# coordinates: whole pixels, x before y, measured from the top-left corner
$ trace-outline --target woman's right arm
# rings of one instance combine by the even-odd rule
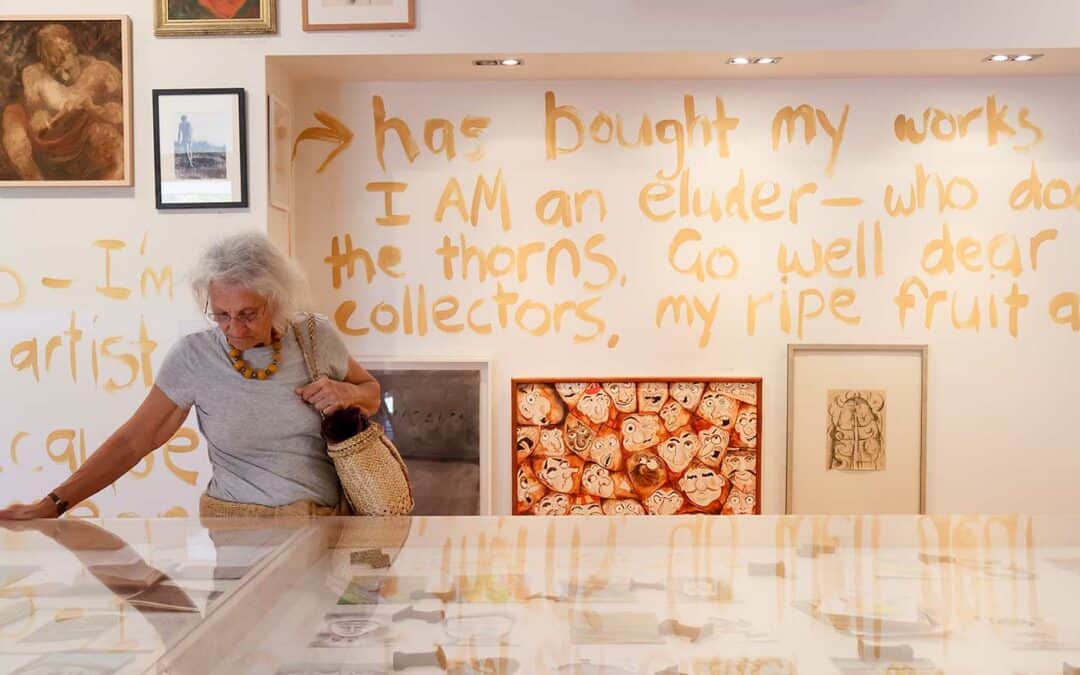
[[[179,407],[155,385],[133,415],[121,426],[65,481],[52,492],[72,507],[116,481],[147,455],[170,439],[188,416],[189,409]],[[58,516],[56,505],[51,498],[46,497],[33,504],[27,505],[16,504],[0,511],[0,519],[52,518]]]

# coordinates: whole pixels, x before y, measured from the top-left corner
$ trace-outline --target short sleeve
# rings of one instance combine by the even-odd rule
[[[334,380],[343,381],[348,373],[350,355],[346,346],[339,333],[334,327],[328,317],[316,314],[316,335],[319,369]]]
[[[171,400],[178,406],[185,409],[194,405],[196,389],[195,385],[196,379],[193,366],[194,360],[193,346],[191,340],[191,336],[186,336],[174,344],[167,354],[155,380],[155,385]]]

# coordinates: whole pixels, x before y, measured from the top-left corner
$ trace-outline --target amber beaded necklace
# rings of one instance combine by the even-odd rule
[[[246,378],[264,380],[272,376],[279,368],[281,353],[281,343],[280,338],[272,341],[271,345],[273,352],[270,363],[263,369],[254,368],[246,361],[242,358],[243,352],[235,348],[230,349],[228,353],[235,369]]]

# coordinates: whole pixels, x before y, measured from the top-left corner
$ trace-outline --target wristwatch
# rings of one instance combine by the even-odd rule
[[[66,511],[68,507],[68,502],[62,499],[54,492],[51,492],[46,496],[53,501],[57,510],[57,515],[58,517]]]

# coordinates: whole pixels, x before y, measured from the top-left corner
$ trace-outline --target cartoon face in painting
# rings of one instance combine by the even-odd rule
[[[558,493],[551,493],[540,499],[533,511],[535,515],[561,516],[568,514],[571,506],[569,495]]]
[[[652,493],[645,501],[645,505],[651,515],[672,515],[678,512],[684,503],[684,497],[676,490],[669,488],[661,488]]]
[[[756,492],[756,476],[753,472],[746,470],[736,470],[728,478],[733,490],[752,493]]]
[[[570,508],[569,514],[573,516],[603,516],[603,511],[600,503],[592,502],[575,504]]]
[[[638,400],[637,411],[657,413],[668,399],[668,387],[666,383],[658,382],[647,382],[638,385]]]
[[[564,406],[552,387],[546,384],[518,384],[517,391],[516,408],[520,424],[553,425],[561,422],[565,414]]]
[[[739,515],[752,514],[755,512],[756,500],[755,494],[732,489],[726,501],[722,510],[722,514],[733,515]]]
[[[539,442],[539,428],[534,426],[517,427],[516,434],[516,456],[519,463],[523,461],[532,454]]]
[[[704,391],[704,384],[699,382],[676,382],[670,386],[670,396],[686,409],[691,411],[696,409]]]
[[[572,406],[576,405],[582,393],[586,387],[586,383],[556,383],[555,386],[558,394],[568,405]]]
[[[660,419],[654,414],[636,414],[629,415],[622,420],[620,427],[622,438],[623,446],[627,451],[634,452],[654,446],[660,441]]]
[[[584,391],[578,405],[578,411],[585,414],[588,419],[597,424],[605,423],[609,420],[611,405],[611,398],[597,385],[592,385]]]
[[[735,399],[755,406],[757,402],[757,397],[756,384],[749,382],[713,382],[708,385],[708,390],[725,394]]]
[[[704,418],[721,429],[728,429],[734,424],[739,404],[737,400],[716,392],[706,392],[702,398],[697,411]]]
[[[616,497],[635,497],[637,494],[629,480],[627,472],[618,472],[610,474],[614,483],[614,488]]]
[[[566,454],[566,450],[563,439],[563,435],[559,428],[545,428],[540,430],[540,449],[537,453],[547,456],[562,456]]]
[[[683,427],[659,445],[659,454],[664,460],[669,470],[675,473],[681,473],[698,454],[701,448],[701,442],[697,435],[688,427]]]
[[[612,431],[603,431],[593,439],[590,450],[590,457],[592,461],[609,470],[619,470],[622,466],[622,454],[618,436]]]
[[[699,463],[693,463],[677,484],[692,503],[700,507],[707,507],[721,497],[725,486],[725,479],[716,470]]]
[[[664,484],[667,480],[667,473],[660,458],[650,453],[644,452],[632,454],[627,460],[627,475],[630,482],[638,494],[645,495],[650,494]]]
[[[742,445],[749,447],[756,447],[757,443],[757,409],[753,407],[743,407],[739,412],[736,419],[735,428],[742,441]]]
[[[698,457],[703,464],[715,468],[719,468],[722,459],[730,441],[730,435],[728,431],[713,426],[698,431],[701,444]]]
[[[739,451],[733,450],[728,452],[723,461],[721,472],[725,477],[731,476],[735,471],[751,471],[756,472],[757,468],[756,453],[753,451]]]
[[[602,385],[604,390],[610,397],[616,409],[620,412],[626,413],[635,412],[637,401],[637,393],[635,385],[629,382],[623,382],[621,383],[605,383]]]
[[[516,478],[517,500],[524,510],[530,509],[537,504],[540,498],[544,495],[546,491],[536,477],[532,469],[527,466],[520,466],[517,471]]]
[[[620,499],[616,500],[604,500],[602,507],[604,514],[609,516],[630,515],[645,515],[645,510],[641,503],[633,499]]]
[[[613,498],[615,491],[615,487],[614,482],[608,470],[592,462],[586,464],[583,474],[581,484],[583,491],[590,495],[606,498]]]
[[[549,457],[537,463],[535,469],[536,475],[540,482],[556,492],[569,493],[575,490],[576,477],[581,469],[566,458],[554,457]]]
[[[572,414],[567,417],[564,427],[564,435],[567,447],[577,455],[587,459],[590,452],[595,433],[592,429],[574,415]]]
[[[670,400],[663,405],[659,412],[659,415],[663,422],[666,429],[670,432],[689,423],[690,419],[690,412],[684,408],[674,400]]]

